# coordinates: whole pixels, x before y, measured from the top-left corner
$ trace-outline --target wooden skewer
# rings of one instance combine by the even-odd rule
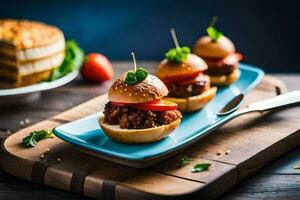
[[[218,19],[218,16],[213,16],[209,25],[210,26],[214,26],[216,23]]]
[[[134,52],[131,53],[133,59],[134,67],[134,71],[138,70],[137,69],[137,66]]]
[[[174,28],[171,28],[170,32],[171,32],[172,37],[176,48],[180,48],[177,38],[176,33]]]

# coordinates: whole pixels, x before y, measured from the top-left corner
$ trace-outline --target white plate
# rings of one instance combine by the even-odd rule
[[[20,101],[25,102],[31,102],[38,98],[39,94],[39,92],[59,87],[66,84],[70,82],[78,76],[79,72],[78,71],[74,71],[70,73],[59,79],[49,82],[43,82],[32,85],[27,86],[18,88],[6,89],[0,89],[0,105],[19,103]]]

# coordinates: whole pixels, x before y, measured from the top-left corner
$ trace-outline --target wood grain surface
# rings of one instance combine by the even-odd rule
[[[11,129],[11,132],[15,131],[23,126],[26,126],[59,113],[62,111],[90,98],[105,92],[109,86],[109,82],[101,86],[87,85],[78,78],[73,84],[44,93],[41,100],[42,103],[35,105],[15,107],[13,108],[1,110],[0,120],[1,126],[0,126],[2,135],[6,135]],[[242,185],[236,191],[223,198],[253,198],[257,197],[266,198],[269,194],[271,198],[277,196],[270,193],[275,192],[280,197],[288,196],[291,197],[296,196],[296,189],[288,188],[297,181],[292,181],[290,185],[287,183],[290,181],[278,177],[297,177],[298,171],[293,169],[292,165],[297,164],[296,160],[287,166],[278,173],[276,167],[272,169],[267,168],[269,172],[260,176],[254,177],[253,183],[251,187],[251,180]],[[30,196],[31,198],[35,199],[43,197],[45,199],[71,199],[82,198],[82,196],[78,196],[37,185],[19,180],[6,174],[0,174],[0,198],[10,199],[17,198],[25,198]],[[230,168],[232,167],[226,165],[226,160],[220,157],[220,161],[216,160],[213,166],[223,169],[217,172],[220,173],[229,173],[231,177],[235,178],[236,172]],[[56,170],[52,170],[46,177],[56,177],[59,175]],[[176,172],[182,176],[186,176],[186,172],[183,167],[180,171]],[[213,159],[213,157],[204,158],[201,156],[196,156],[196,162],[198,158],[199,161],[207,159]],[[259,180],[260,185],[265,185],[265,187],[255,187],[255,179]],[[209,176],[204,177],[205,173],[200,176],[206,181],[210,181]],[[293,76],[284,76],[287,81],[291,82]],[[94,180],[91,177],[87,178],[87,183],[91,184]],[[48,178],[47,181],[54,185],[57,182]],[[226,188],[230,180],[228,180],[221,184]],[[269,188],[266,186],[271,182],[267,182],[268,178],[273,181]],[[125,183],[129,185],[136,179],[129,180]],[[31,121],[28,123],[20,123],[21,121],[25,121],[26,118]],[[166,175],[174,173],[174,171],[167,170]],[[157,169],[154,168],[149,171],[155,174]],[[196,175],[195,177],[190,177],[191,179],[200,180]],[[277,166],[282,166],[288,160],[282,163],[275,165]],[[88,190],[89,194],[93,194],[94,190]],[[291,85],[297,90],[297,85]],[[119,65],[126,67],[123,62]],[[279,174],[291,174],[286,176]],[[124,188],[118,188],[118,190],[124,190]],[[279,183],[277,188],[276,181]],[[216,142],[213,140],[212,145]],[[293,77],[297,80],[297,76]],[[212,152],[210,156],[214,156]],[[149,185],[145,185],[145,187],[149,187]],[[259,190],[256,194],[255,190]],[[65,93],[70,94],[65,96]],[[49,100],[50,97],[53,101]],[[17,193],[14,191],[20,191]]]

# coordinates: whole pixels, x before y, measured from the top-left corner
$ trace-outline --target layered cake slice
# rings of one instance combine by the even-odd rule
[[[0,20],[0,88],[17,87],[28,85],[39,82],[46,79],[50,76],[53,69],[60,66],[64,59],[65,42],[63,33],[58,28],[38,22],[22,20],[15,20],[7,19],[5,20]]]

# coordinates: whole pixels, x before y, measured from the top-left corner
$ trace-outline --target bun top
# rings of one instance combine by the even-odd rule
[[[188,54],[187,56],[187,60],[178,63],[169,61],[165,59],[160,63],[156,71],[156,76],[160,78],[161,79],[168,77],[178,76],[192,74],[196,72],[203,71],[207,69],[207,65],[203,59],[202,59],[198,56],[194,54]]]
[[[114,82],[109,91],[108,96],[109,101],[115,102],[130,103],[141,103],[163,98],[163,97],[168,95],[168,90],[164,83],[155,76],[149,74],[146,79],[141,82],[133,84],[127,84],[124,82],[126,77],[127,73],[124,73],[119,79]]]
[[[206,57],[213,58],[223,58],[229,55],[230,54],[235,53],[235,47],[232,41],[225,36],[222,35],[216,42],[212,42],[214,41],[208,36],[204,36],[197,40],[195,44],[193,49],[193,53],[203,58],[208,58]]]

